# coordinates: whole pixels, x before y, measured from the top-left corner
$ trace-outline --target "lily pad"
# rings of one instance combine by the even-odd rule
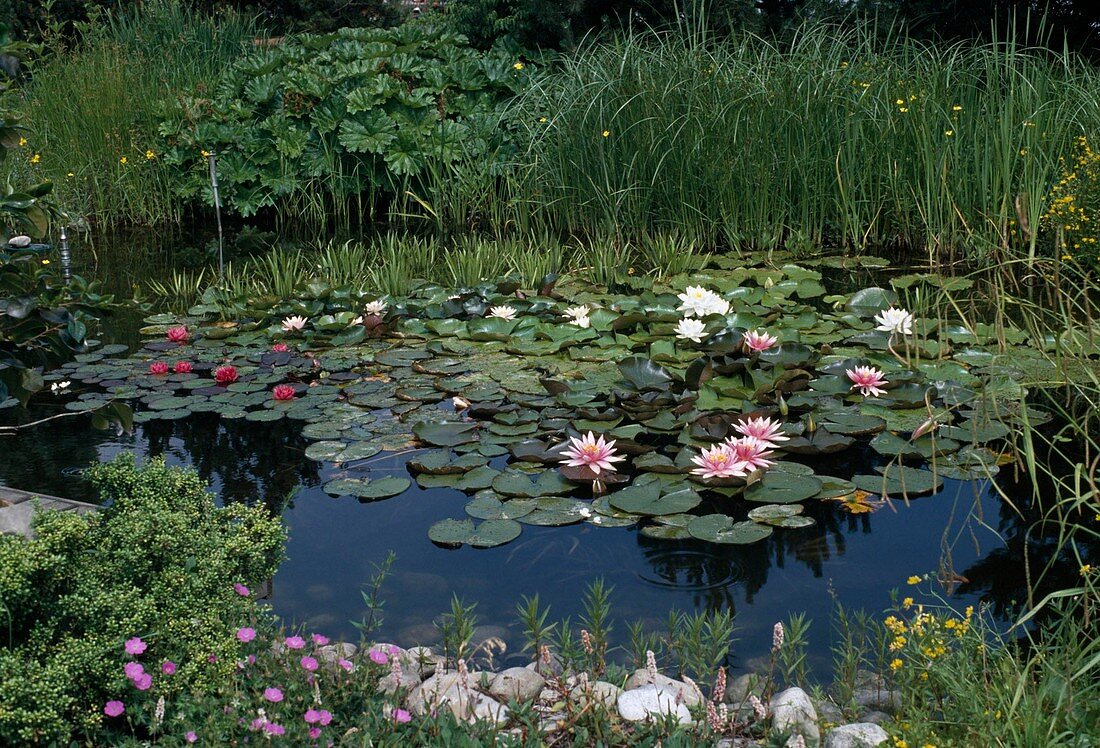
[[[772,534],[772,528],[751,521],[735,522],[731,517],[721,514],[710,514],[695,518],[686,526],[690,535],[697,539],[720,544],[749,544],[757,542],[766,538]]]
[[[749,486],[745,491],[744,496],[746,500],[770,504],[790,504],[802,501],[815,496],[822,490],[822,482],[815,477],[775,471],[766,472],[763,478]]]

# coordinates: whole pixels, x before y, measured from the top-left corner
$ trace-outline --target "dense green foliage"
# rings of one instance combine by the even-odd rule
[[[505,53],[476,53],[454,34],[412,26],[389,29],[346,29],[331,35],[297,37],[282,44],[245,55],[224,76],[211,97],[188,97],[160,130],[168,145],[163,159],[176,175],[176,191],[185,199],[196,199],[210,190],[205,152],[216,152],[223,200],[230,208],[246,216],[277,205],[292,212],[305,211],[323,215],[352,198],[364,197],[369,211],[375,195],[390,197],[400,194],[430,168],[462,158],[485,159],[502,147],[499,106],[523,88],[529,75],[515,58]]]
[[[142,637],[150,647],[145,660],[179,662],[171,687],[180,691],[222,677],[234,667],[229,621],[244,620],[253,609],[253,601],[234,592],[233,584],[257,585],[274,574],[285,537],[281,524],[261,507],[229,506],[219,509],[196,474],[155,461],[137,469],[131,456],[92,468],[91,477],[109,507],[89,516],[47,511],[35,518],[35,539],[0,535],[0,610],[4,611],[6,637],[0,638],[0,742],[12,745],[66,740],[73,729],[92,729],[100,722],[102,704],[126,682],[122,667],[128,658],[122,644],[132,637]]]

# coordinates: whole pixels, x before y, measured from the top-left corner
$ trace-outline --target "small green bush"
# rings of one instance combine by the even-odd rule
[[[311,214],[331,212],[326,195],[338,206],[346,199],[365,196],[367,206],[373,204],[372,196],[402,195],[413,178],[463,157],[482,157],[496,152],[507,138],[500,128],[499,108],[525,86],[531,72],[512,56],[503,52],[479,53],[467,46],[462,36],[413,24],[392,29],[344,29],[329,35],[306,35],[248,53],[226,72],[212,96],[190,96],[168,113],[160,129],[167,141],[163,162],[172,166],[177,192],[183,199],[209,198],[209,173],[204,153],[217,153],[222,203],[247,217],[268,206],[295,212],[294,206],[308,206]]]
[[[43,512],[34,519],[35,539],[0,536],[0,608],[6,636],[0,636],[0,744],[19,745],[67,741],[72,733],[96,729],[103,717],[103,704],[128,685],[122,666],[130,659],[123,648],[126,640],[140,636],[148,646],[143,660],[156,663],[156,675],[163,660],[180,663],[169,688],[180,691],[221,682],[235,668],[233,626],[255,612],[254,600],[235,591],[234,584],[255,585],[270,577],[278,566],[285,537],[282,525],[263,508],[233,504],[219,509],[200,478],[192,471],[167,467],[161,459],[137,468],[131,454],[91,469],[91,478],[109,507],[83,518],[73,513]]]

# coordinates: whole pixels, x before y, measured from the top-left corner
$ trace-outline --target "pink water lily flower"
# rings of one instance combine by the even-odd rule
[[[774,465],[773,461],[766,459],[774,454],[768,449],[774,445],[752,436],[744,436],[740,438],[729,438],[726,443],[736,461],[745,465],[745,469],[749,471]]]
[[[590,430],[587,435],[580,438],[570,437],[571,446],[565,450],[562,460],[566,465],[574,467],[588,467],[598,476],[603,469],[609,472],[615,472],[614,462],[621,461],[625,458],[615,455],[614,440],[605,441],[603,434],[597,439]]]
[[[294,400],[296,393],[294,387],[288,384],[278,384],[273,389],[273,397],[275,401],[284,402]]]
[[[734,426],[735,430],[744,436],[753,437],[772,446],[778,446],[778,442],[788,441],[789,437],[782,434],[781,423],[770,418],[759,417],[742,421]]]
[[[189,329],[185,326],[176,326],[176,327],[167,328],[166,337],[170,342],[179,343],[183,343],[190,339]]]
[[[889,383],[885,378],[883,371],[871,366],[858,366],[853,369],[846,370],[846,374],[853,383],[850,389],[858,389],[864,397],[873,396],[877,397],[887,393],[883,386]]]
[[[707,449],[703,449],[699,455],[692,458],[692,462],[699,466],[690,472],[704,479],[734,477],[743,477],[747,475],[745,464],[736,460],[728,445],[720,444]]]
[[[272,352],[289,352],[289,346],[284,343],[275,343],[272,347]]]
[[[307,319],[302,316],[288,316],[282,320],[281,325],[283,330],[287,332],[294,332],[301,331],[307,323]]]
[[[169,371],[169,367],[167,363],[158,361],[150,364],[149,369],[149,374],[156,376],[161,376],[166,375]]]
[[[746,349],[758,353],[770,349],[778,342],[778,338],[765,332],[755,331],[750,331],[744,337],[743,342]]]
[[[181,360],[176,362],[173,368],[174,373],[180,374],[185,373],[191,373],[194,368],[190,362]]]

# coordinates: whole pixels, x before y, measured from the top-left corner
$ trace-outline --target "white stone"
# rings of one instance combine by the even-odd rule
[[[31,237],[24,235],[18,235],[10,238],[8,242],[9,246],[16,248],[27,248],[32,242]]]
[[[682,701],[689,707],[695,707],[703,705],[705,700],[701,691],[696,685],[673,679],[658,673],[653,684],[664,690],[669,692],[674,696],[682,691]],[[628,691],[651,683],[649,674],[646,669],[638,669],[629,677],[624,685],[624,689]]]
[[[489,720],[499,723],[505,722],[508,718],[508,708],[491,697],[477,691],[474,687],[481,675],[469,672],[467,687],[462,685],[459,674],[454,671],[431,676],[411,692],[408,701],[410,710],[420,717],[442,708],[448,708],[457,719],[466,721]]]
[[[792,687],[777,694],[771,699],[770,706],[773,728],[778,731],[786,731],[802,735],[808,746],[818,746],[820,742],[820,732],[816,710],[810,697],[800,688]]]
[[[623,689],[611,683],[603,681],[596,681],[587,685],[579,684],[571,690],[571,695],[584,706],[589,699],[594,703],[599,704],[608,709],[614,708],[617,704],[619,695],[623,693]]]
[[[338,642],[321,646],[318,651],[320,657],[325,663],[334,664],[340,659],[346,659],[350,660],[356,653],[358,649],[356,645],[345,642]]]
[[[512,667],[497,674],[492,679],[488,688],[489,694],[504,702],[511,701],[527,702],[537,697],[546,684],[546,680],[536,672],[523,667]]]
[[[652,684],[624,691],[617,697],[617,705],[620,716],[629,721],[642,721],[652,716],[662,718],[668,715],[674,715],[679,723],[684,724],[691,722],[691,715],[686,705],[676,700],[676,693],[671,693]]]
[[[886,742],[889,738],[888,734],[880,725],[865,722],[840,726],[829,731],[825,737],[824,748],[873,748]]]

